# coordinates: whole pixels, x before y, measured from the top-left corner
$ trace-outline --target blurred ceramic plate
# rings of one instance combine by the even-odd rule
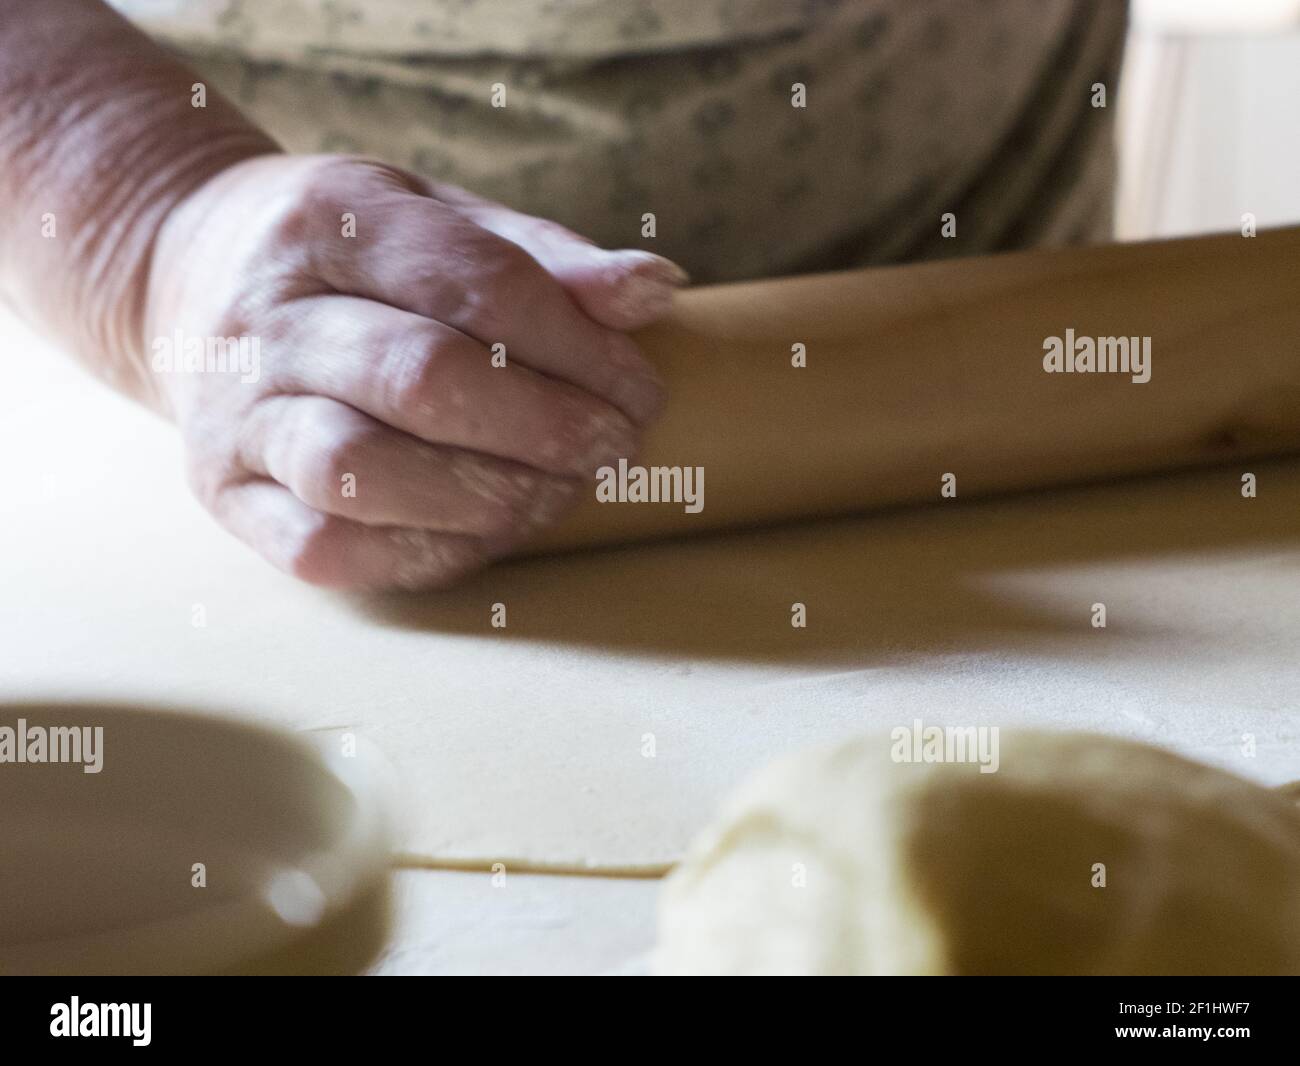
[[[344,732],[288,734],[229,718],[191,712],[76,702],[0,705],[0,974],[91,974],[355,971],[376,951],[386,926],[387,870],[391,846],[385,785],[391,774],[375,753]]]

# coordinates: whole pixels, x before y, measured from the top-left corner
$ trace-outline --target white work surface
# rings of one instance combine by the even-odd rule
[[[0,321],[0,449],[6,458],[0,534],[0,701],[78,697],[212,708],[303,729],[348,726],[375,743],[395,765],[403,789],[405,865],[507,865],[504,886],[484,874],[412,869],[399,874],[397,934],[378,971],[638,972],[652,941],[655,882],[599,874],[658,871],[676,859],[727,790],[752,769],[793,748],[869,729],[910,723],[1084,728],[1149,740],[1270,784],[1300,777],[1300,461],[1280,460],[990,501],[946,501],[895,513],[535,560],[499,567],[445,595],[360,598],[309,588],[279,574],[216,526],[186,492],[174,430],[107,391],[7,318]],[[1241,497],[1242,471],[1258,475],[1258,499]],[[508,628],[490,627],[492,603],[507,604]],[[807,629],[790,627],[793,602],[807,604]],[[1092,604],[1106,604],[1108,627],[1092,628]]]

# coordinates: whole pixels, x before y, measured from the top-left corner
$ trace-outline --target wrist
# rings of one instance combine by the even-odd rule
[[[197,107],[192,88],[200,79],[106,6],[91,0],[45,0],[39,5],[24,5],[23,17],[7,18],[0,40],[0,289],[37,325],[45,328],[110,384],[150,401],[143,316],[155,240],[167,216],[197,188],[240,160],[279,148],[214,91]]]
[[[203,191],[244,161],[279,152],[279,148],[254,130],[252,137],[240,132],[222,140],[173,154],[166,167],[143,179],[132,195],[137,204],[127,215],[102,222],[105,243],[113,248],[112,263],[100,277],[93,267],[82,269],[83,283],[91,288],[80,323],[81,336],[73,343],[104,371],[113,386],[166,413],[170,405],[151,369],[151,339],[160,327],[153,310],[155,291],[179,280],[173,276],[187,267],[184,237],[177,237],[175,220],[192,212]],[[170,243],[172,249],[164,256],[163,244]],[[206,249],[206,255],[219,254],[219,249]]]

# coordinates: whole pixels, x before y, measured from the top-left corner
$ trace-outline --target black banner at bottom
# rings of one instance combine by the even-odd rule
[[[753,1007],[765,1002],[775,1008],[753,1036],[807,1035],[813,1024],[822,1038],[847,1028],[876,1046],[928,1052],[946,1047],[989,1050],[1076,1050],[1127,1046],[1178,1055],[1198,1047],[1224,1054],[1294,1052],[1297,984],[1289,980],[1244,978],[872,979],[847,993],[855,998],[852,1012],[836,1006],[814,1015],[795,987],[730,989],[705,1017],[691,1018],[689,1007],[664,1014],[660,1001],[674,999],[672,985],[623,985],[616,1010],[590,992],[564,996],[562,1006],[539,994],[477,996],[471,1013],[446,1010],[456,997],[444,986],[435,990],[423,979],[199,978],[46,978],[9,980],[0,992],[0,1030],[7,1061],[22,1062],[13,1052],[44,1054],[69,1046],[91,1054],[113,1045],[140,1055],[154,1052],[291,1051],[299,1061],[304,1054],[368,1053],[430,1035],[482,1037],[485,1024],[492,1038],[528,1035],[533,1051],[544,1033],[546,1044],[589,1046],[590,1037],[610,1026],[638,1033],[638,1048],[659,1034],[665,1041],[705,1025],[730,1043],[744,1039],[744,1028],[753,1026]],[[733,1011],[746,998],[755,1002]]]

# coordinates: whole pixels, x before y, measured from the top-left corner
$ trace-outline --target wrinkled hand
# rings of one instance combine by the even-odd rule
[[[600,466],[635,452],[641,428],[659,412],[663,392],[654,372],[625,333],[662,316],[684,276],[671,262],[642,251],[606,252],[562,228],[377,163],[352,158],[267,155],[240,162],[208,181],[171,212],[156,239],[143,315],[153,400],[175,417],[183,436],[191,485],[215,518],[277,566],[312,583],[355,588],[443,586],[502,555],[563,514]],[[212,338],[244,338],[243,365],[226,349],[231,367],[187,365],[184,349]]]

